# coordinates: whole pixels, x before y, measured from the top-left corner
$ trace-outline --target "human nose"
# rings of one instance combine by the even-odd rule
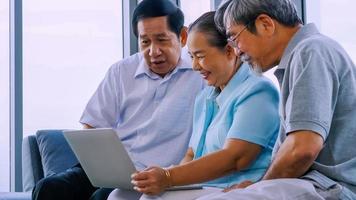
[[[202,68],[201,67],[199,63],[196,58],[193,57],[192,60],[192,66],[193,70],[198,71]]]
[[[158,45],[155,45],[157,44],[152,43],[149,50],[150,50],[149,54],[151,57],[155,57],[160,55],[162,53]]]

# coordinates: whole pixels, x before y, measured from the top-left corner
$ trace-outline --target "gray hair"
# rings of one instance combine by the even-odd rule
[[[255,21],[259,15],[263,14],[267,15],[281,24],[288,27],[293,27],[299,24],[303,23],[299,16],[297,15],[297,11],[294,3],[291,2],[291,0],[233,0],[228,6],[225,11],[223,20],[225,26],[229,21],[230,23],[247,25],[247,29],[254,34],[256,32]]]
[[[226,0],[222,2],[221,3],[215,13],[214,19],[216,26],[220,32],[226,32],[225,27],[224,18],[224,14],[227,8],[233,0]]]

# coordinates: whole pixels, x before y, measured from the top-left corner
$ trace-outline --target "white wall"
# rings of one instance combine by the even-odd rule
[[[356,21],[354,15],[356,5],[356,1],[352,0],[314,0],[310,1],[306,1],[307,9],[307,23],[314,22],[322,33],[334,39],[340,43],[346,50],[352,58],[355,63],[356,61]]]
[[[122,58],[122,0],[108,0],[104,1],[96,0],[52,0],[48,1],[42,0],[28,0],[23,2],[23,95],[24,136],[35,133],[38,129],[64,129],[82,128],[78,121],[84,107],[108,69],[110,65]],[[9,1],[0,1],[0,131],[0,192],[9,191],[9,88],[9,67],[8,20]]]

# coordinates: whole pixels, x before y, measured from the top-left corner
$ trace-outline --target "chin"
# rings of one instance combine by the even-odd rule
[[[211,83],[206,81],[207,85],[210,86],[215,86]]]
[[[154,68],[151,70],[157,74],[166,74],[170,72],[171,71],[173,70],[165,67],[164,68],[162,67],[157,67],[155,68]]]
[[[208,80],[205,80],[206,84],[209,86],[215,86],[214,83]]]
[[[250,63],[250,67],[251,71],[253,71],[256,75],[260,76],[262,75],[264,71],[262,67],[256,63]]]
[[[278,65],[280,63],[271,63],[265,64],[257,63],[256,65],[260,68],[262,72],[265,72],[274,67]]]

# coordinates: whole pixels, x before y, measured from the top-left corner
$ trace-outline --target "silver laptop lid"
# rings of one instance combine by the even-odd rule
[[[112,129],[83,129],[85,130],[64,131],[64,135],[69,144],[87,175],[91,183],[96,187],[128,189],[132,191],[133,187],[130,175],[136,171],[135,167],[116,132]]]

